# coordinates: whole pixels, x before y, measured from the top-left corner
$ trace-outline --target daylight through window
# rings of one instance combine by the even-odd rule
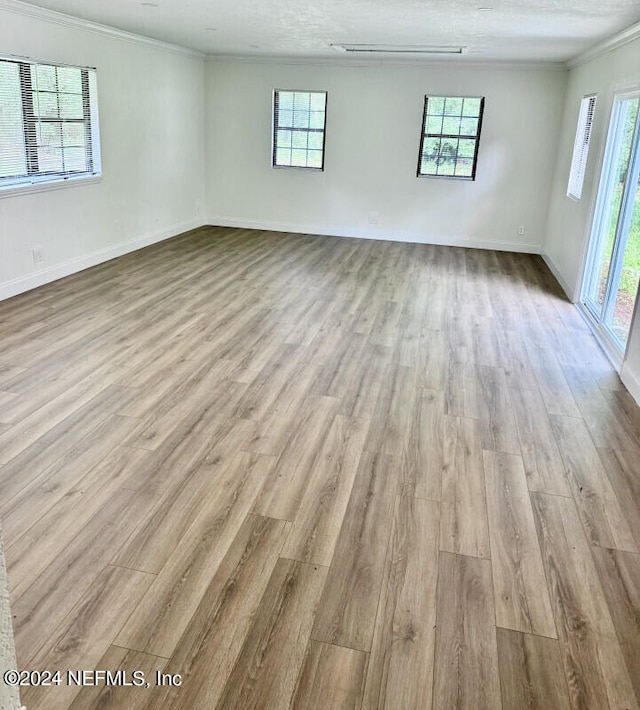
[[[39,63],[19,58],[0,58],[0,188],[63,180],[71,177],[100,175],[100,162],[97,104],[96,73],[94,69]]]
[[[327,92],[307,91],[275,90],[274,95],[273,140],[272,163],[273,167],[294,167],[324,170],[324,147]]]
[[[477,157],[484,103],[484,97],[459,97],[425,96],[425,100],[417,176],[475,179]]]

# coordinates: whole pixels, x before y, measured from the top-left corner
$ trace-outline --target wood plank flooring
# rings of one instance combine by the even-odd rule
[[[638,710],[640,703],[640,414],[575,309],[567,302],[539,256],[222,228],[202,228],[0,303],[0,503],[20,669],[62,671],[61,686],[21,688],[28,710],[125,709],[470,710]],[[101,676],[82,687],[67,680],[66,671],[121,671],[116,685]],[[134,670],[142,672],[150,687],[131,685]]]

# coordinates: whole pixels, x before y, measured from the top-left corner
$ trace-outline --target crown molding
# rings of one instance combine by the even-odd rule
[[[256,63],[260,64],[299,65],[376,68],[382,67],[407,66],[419,67],[430,66],[451,69],[484,69],[507,70],[512,69],[558,71],[567,71],[567,66],[565,62],[557,62],[547,61],[531,62],[474,60],[467,58],[455,60],[444,59],[439,60],[418,58],[407,59],[375,58],[316,57],[265,55],[206,54],[206,63]]]
[[[51,23],[153,48],[218,62],[265,63],[292,65],[312,65],[374,67],[381,66],[440,66],[465,68],[520,69],[563,71],[575,68],[640,38],[640,21],[634,24],[588,49],[565,62],[551,61],[520,61],[476,60],[468,56],[455,61],[449,58],[440,60],[419,58],[367,58],[297,57],[278,55],[249,55],[209,54],[171,43],[151,38],[41,7],[21,0],[0,0],[0,10]]]
[[[566,67],[572,69],[591,61],[633,41],[640,38],[640,21],[621,31],[588,49],[566,62]]]
[[[165,42],[79,18],[70,15],[47,9],[18,0],[0,0],[0,10],[70,28],[82,30],[96,34],[149,47],[200,58],[204,58],[204,54],[195,50]]]

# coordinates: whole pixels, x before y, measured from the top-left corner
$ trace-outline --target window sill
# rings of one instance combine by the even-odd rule
[[[275,169],[290,170],[288,169],[296,170],[300,170],[316,172],[323,172],[325,168],[321,167],[317,168],[308,166],[299,166],[277,165],[272,164],[271,168]]]
[[[0,199],[4,198],[21,196],[28,194],[62,189],[101,182],[103,175],[94,175],[90,176],[81,176],[64,178],[59,180],[46,181],[23,184],[9,185],[4,187],[0,187]]]
[[[466,176],[444,175],[440,175],[422,174],[418,173],[415,177],[422,179],[432,179],[441,180],[439,179],[448,180],[457,180],[469,182],[474,182],[476,178],[473,176]]]

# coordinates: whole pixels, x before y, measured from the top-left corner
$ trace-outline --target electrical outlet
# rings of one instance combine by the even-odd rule
[[[375,212],[370,212],[368,216],[368,223],[372,225],[374,225],[378,224],[379,216],[378,212],[373,211]]]
[[[115,219],[114,222],[114,230],[116,234],[119,234],[121,232],[121,228],[120,221],[117,219]]]
[[[517,230],[517,234],[520,236],[524,236],[526,232],[526,229],[524,225],[520,225]]]
[[[44,258],[42,248],[43,247],[37,246],[31,249],[33,263],[39,263],[43,262]]]

